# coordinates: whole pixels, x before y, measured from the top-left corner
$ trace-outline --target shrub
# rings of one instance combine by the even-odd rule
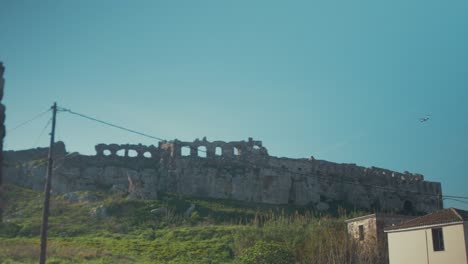
[[[0,237],[15,237],[21,227],[13,223],[9,222],[4,222],[6,223],[0,223]]]
[[[287,264],[295,262],[293,254],[287,249],[278,243],[273,242],[269,242],[259,241],[252,247],[245,250],[240,259],[240,262],[244,264]]]

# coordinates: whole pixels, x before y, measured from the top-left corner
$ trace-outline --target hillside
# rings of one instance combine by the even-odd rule
[[[354,247],[347,237],[343,221],[344,209],[340,217],[317,216],[303,208],[285,207],[243,203],[224,200],[185,198],[167,194],[156,200],[128,200],[123,193],[75,192],[53,197],[51,201],[51,214],[49,221],[48,263],[260,263],[257,258],[266,252],[266,257],[274,257],[267,263],[336,263],[338,258],[340,263],[349,263],[359,255],[351,254]],[[14,185],[4,185],[7,205],[2,226],[0,230],[0,258],[3,263],[36,263],[39,255],[39,237],[43,194]]]

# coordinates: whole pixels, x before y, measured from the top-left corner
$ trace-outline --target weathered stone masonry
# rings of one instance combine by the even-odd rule
[[[281,158],[270,156],[261,141],[254,140],[229,142],[217,141],[210,142],[204,139],[191,142],[185,142],[177,140],[160,142],[158,146],[103,144],[96,145],[96,156],[86,156],[75,153],[67,154],[64,144],[57,159],[53,185],[53,192],[60,193],[80,190],[119,189],[131,187],[131,192],[137,192],[137,196],[143,198],[156,198],[159,192],[170,192],[190,196],[230,199],[260,203],[309,205],[324,211],[333,203],[343,203],[364,209],[374,208],[389,211],[412,211],[429,212],[441,206],[441,183],[425,181],[421,174],[401,173],[374,167],[367,168],[351,164],[340,164],[311,158],[307,159]],[[4,168],[8,180],[34,188],[41,187],[46,165],[22,161],[20,166]],[[7,152],[7,160],[20,160],[18,152]]]

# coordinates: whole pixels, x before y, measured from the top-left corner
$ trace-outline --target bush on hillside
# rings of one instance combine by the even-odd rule
[[[252,247],[245,250],[243,254],[240,258],[240,262],[243,264],[287,264],[295,262],[294,256],[291,251],[290,251],[283,246],[278,243],[273,242],[269,242],[259,241]]]
[[[1,223],[0,221],[0,237],[15,237],[20,229],[21,229],[21,227],[13,223],[7,222]]]

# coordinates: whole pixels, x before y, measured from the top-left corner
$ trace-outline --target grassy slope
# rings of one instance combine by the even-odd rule
[[[299,235],[303,233],[304,221],[288,229],[282,229],[274,225],[282,222],[284,218],[302,219],[300,214],[293,212],[298,208],[250,204],[235,201],[189,198],[185,198],[169,195],[164,196],[159,200],[127,200],[122,195],[82,192],[78,196],[93,198],[72,202],[64,196],[53,196],[51,203],[51,214],[49,220],[49,239],[48,245],[49,263],[229,263],[237,261],[236,256],[254,240],[282,240],[281,236],[290,236],[295,232]],[[0,263],[36,263],[39,255],[39,237],[43,197],[41,193],[22,188],[14,185],[4,185],[7,205],[4,214],[4,223],[0,229]],[[272,233],[267,233],[256,228],[263,219],[279,219],[271,225]],[[93,209],[101,205],[105,207],[107,216],[97,217],[90,214]],[[196,204],[196,211],[190,216],[184,218],[184,213],[191,203]],[[165,207],[168,211],[159,216],[151,213],[151,209]],[[296,247],[294,241],[289,247]]]

